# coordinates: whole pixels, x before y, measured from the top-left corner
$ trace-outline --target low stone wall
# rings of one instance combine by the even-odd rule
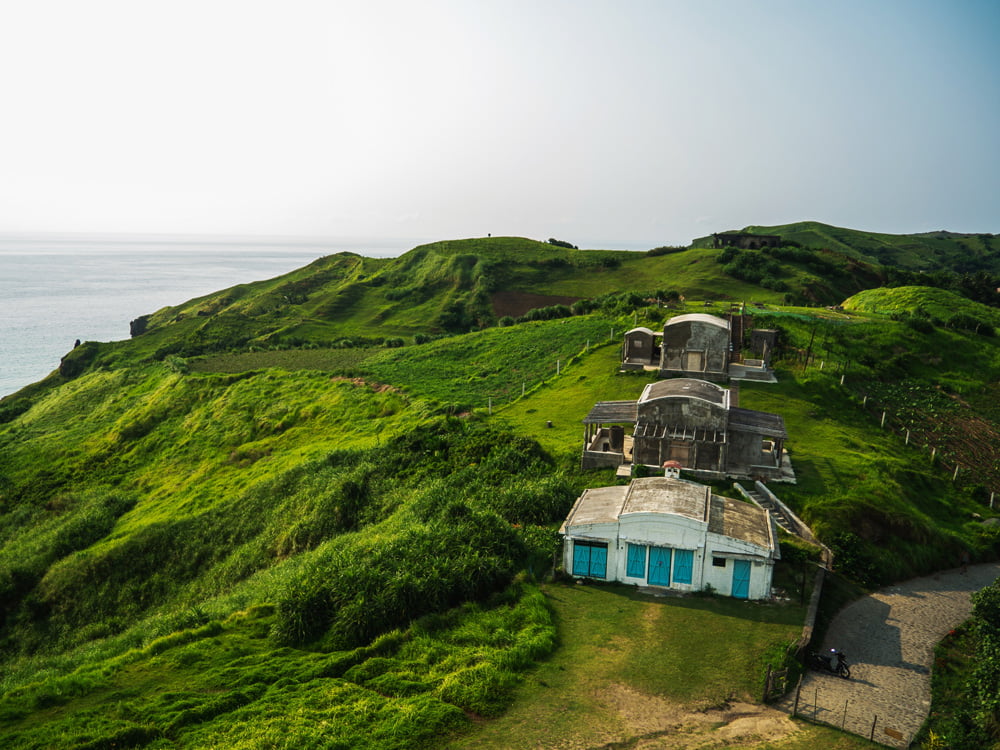
[[[602,451],[590,451],[588,450],[583,452],[581,464],[582,469],[609,468],[617,467],[625,462],[624,454],[620,452]]]

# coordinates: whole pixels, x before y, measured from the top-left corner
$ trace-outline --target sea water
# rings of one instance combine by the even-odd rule
[[[58,367],[61,357],[73,348],[75,341],[111,341],[129,338],[129,321],[147,313],[241,283],[272,278],[305,265],[322,256],[346,250],[371,257],[397,256],[412,247],[403,241],[376,242],[255,240],[154,237],[102,237],[84,236],[52,238],[28,237],[0,237],[0,398],[44,377]]]

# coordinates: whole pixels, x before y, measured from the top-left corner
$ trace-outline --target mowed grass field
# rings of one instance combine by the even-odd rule
[[[763,706],[749,706],[759,700],[768,663],[778,664],[788,644],[800,634],[804,608],[744,602],[723,598],[655,597],[626,586],[553,584],[541,587],[556,620],[559,648],[526,676],[509,711],[495,720],[474,723],[472,729],[445,746],[453,750],[506,750],[512,748],[712,748],[717,747],[855,750],[875,745],[837,731],[793,721]]]

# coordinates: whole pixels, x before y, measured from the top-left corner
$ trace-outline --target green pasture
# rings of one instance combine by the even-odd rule
[[[788,645],[800,634],[804,611],[802,607],[753,604],[720,598],[654,597],[623,586],[548,584],[542,589],[553,611],[560,647],[526,675],[516,690],[514,704],[499,718],[475,725],[446,746],[455,750],[467,748],[558,747],[631,747],[644,732],[634,726],[634,714],[657,710],[696,711],[736,700],[758,702],[768,664],[780,666]],[[871,745],[831,730],[803,725],[790,747],[863,748]],[[743,747],[724,740],[712,741],[712,729],[697,737],[702,747]],[[634,699],[635,708],[620,705]]]

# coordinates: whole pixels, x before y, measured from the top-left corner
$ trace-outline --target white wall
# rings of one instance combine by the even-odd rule
[[[618,524],[593,524],[568,528],[563,547],[563,569],[571,573],[573,564],[573,538],[608,542],[607,579],[646,586],[646,579],[627,576],[627,543],[676,549],[694,550],[692,584],[672,584],[671,589],[681,591],[699,591],[709,584],[720,594],[728,596],[732,594],[733,556],[751,561],[749,599],[769,598],[772,583],[773,563],[767,556],[767,551],[747,542],[708,532],[706,523],[680,516],[655,513],[633,513],[623,515]],[[717,567],[712,564],[712,557],[726,556],[726,567]]]

